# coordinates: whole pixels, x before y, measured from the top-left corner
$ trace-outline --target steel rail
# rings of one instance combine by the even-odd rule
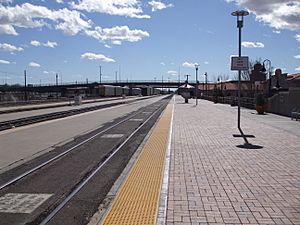
[[[38,225],[45,225],[62,209],[78,192],[87,184],[89,180],[91,180],[100,169],[117,153],[141,128],[159,111],[157,110],[155,111],[154,111],[152,115],[147,118],[135,131],[122,142],[120,146],[116,149],[107,157],[105,161],[98,166],[86,179],[79,184],[78,185],[64,200]],[[159,107],[159,109],[160,109],[168,104],[166,103]]]
[[[86,143],[90,141],[96,137],[119,125],[129,120],[141,112],[140,111],[139,109],[136,113],[130,116],[107,128],[97,133],[85,140],[72,147],[56,156],[50,159],[31,169],[14,178],[9,181],[5,183],[0,186],[0,190],[4,189],[5,188],[19,180],[27,176],[41,168],[50,163],[58,159],[77,148]]]

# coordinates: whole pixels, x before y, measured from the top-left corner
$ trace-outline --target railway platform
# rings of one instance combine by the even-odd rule
[[[244,134],[249,135],[247,139],[251,145],[244,146],[244,138],[232,136],[239,133],[236,122],[237,118],[237,108],[228,105],[216,104],[200,99],[197,107],[192,99],[189,104],[184,104],[184,99],[179,96],[175,96],[157,124],[128,175],[125,179],[111,204],[104,213],[96,213],[89,224],[136,224],[140,225],[153,224],[181,225],[214,224],[300,224],[300,123],[289,118],[271,114],[259,115],[253,110],[241,109],[241,126]]]

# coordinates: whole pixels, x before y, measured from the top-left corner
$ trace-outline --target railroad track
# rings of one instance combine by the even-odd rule
[[[99,110],[99,109],[111,107],[118,105],[131,103],[135,101],[139,101],[148,99],[149,97],[148,98],[136,99],[127,101],[123,101],[94,106],[77,109],[68,110],[66,111],[49,113],[35,116],[28,117],[0,122],[0,131],[1,131],[17,127],[28,125],[45,121],[57,119],[66,117],[74,115],[91,111]]]
[[[88,196],[90,192],[82,190],[90,190],[97,201],[86,205],[86,208],[94,208],[101,203],[110,187],[121,172],[123,168],[148,131],[152,126],[163,110],[168,103],[168,98],[147,106],[131,115],[108,127],[100,131],[63,152],[31,169],[11,179],[0,187],[0,197],[10,193],[27,193],[29,189],[39,193],[55,193],[46,202],[43,207],[37,209],[25,218],[21,217],[22,223],[31,224],[82,224],[82,218],[75,221],[72,220],[72,214],[67,218],[61,215],[69,215],[73,208],[76,207],[76,202],[73,198],[80,198],[78,195]],[[4,224],[19,224],[20,221],[10,214],[9,216],[0,210],[0,221],[4,221]],[[101,191],[101,196],[94,190],[95,181],[98,187],[102,185],[103,193]],[[58,181],[66,181],[61,185],[62,187],[58,189],[57,185]],[[103,137],[114,137],[118,137],[105,140]],[[127,131],[125,135],[121,136],[121,133]],[[99,146],[103,146],[103,149],[98,150]],[[88,210],[90,216],[94,214]],[[61,213],[66,210],[67,214]],[[70,204],[74,200],[75,204]],[[65,218],[62,222],[60,218]]]

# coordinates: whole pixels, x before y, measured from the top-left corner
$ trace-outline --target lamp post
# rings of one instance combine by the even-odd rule
[[[207,73],[206,71],[204,75],[205,77],[205,82],[206,88],[205,86],[206,92],[206,97],[208,95],[208,91],[207,82]]]
[[[239,36],[238,49],[239,57],[241,57],[241,31],[243,26],[243,22],[244,16],[250,15],[249,14],[249,12],[242,10],[240,11],[236,11],[231,13],[232,16],[236,16],[237,18],[237,26],[239,33],[238,31]],[[240,126],[240,102],[241,90],[240,92],[241,86],[241,70],[238,70],[238,128],[241,129]]]
[[[196,101],[196,107],[198,104],[198,74],[199,64],[196,63],[195,65],[196,75],[195,73],[196,77],[196,86],[194,87],[196,87],[195,91]]]
[[[271,61],[269,59],[265,59],[263,62],[263,69],[262,67],[261,72],[266,72],[265,63],[266,62],[268,62],[268,73],[269,81],[268,92],[268,96],[271,97]]]

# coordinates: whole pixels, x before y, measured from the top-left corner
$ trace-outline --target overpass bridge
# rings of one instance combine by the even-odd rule
[[[84,88],[93,89],[100,84],[99,82],[76,82],[72,83],[52,84],[29,84],[25,86],[23,85],[0,85],[0,92],[33,92],[40,93],[55,92],[59,92],[64,93],[67,89],[78,88]],[[103,85],[126,86],[133,88],[139,88],[149,86],[156,88],[177,88],[185,83],[185,81],[170,81],[168,80],[164,81],[136,80],[134,81],[104,81],[100,83]],[[197,83],[194,81],[189,81],[189,85],[194,85]]]

